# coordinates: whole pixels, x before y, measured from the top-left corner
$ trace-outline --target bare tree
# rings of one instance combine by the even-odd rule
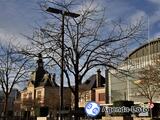
[[[138,87],[138,90],[141,94],[142,95],[148,99],[149,101],[153,101],[151,100],[155,97],[156,93],[160,91],[160,87],[159,89],[160,83],[160,79],[159,77],[160,71],[159,67],[158,69],[157,66],[148,65],[147,67],[143,69],[138,73],[139,75],[139,80],[135,81],[135,83]]]
[[[64,62],[65,66],[64,71],[65,77],[68,82],[68,85],[75,97],[75,110],[79,109],[78,108],[79,98],[78,92],[79,94],[79,86],[87,73],[94,68],[98,66],[102,66],[115,68],[122,59],[124,59],[123,55],[126,51],[125,47],[128,41],[133,41],[142,38],[143,26],[143,21],[137,21],[137,24],[129,25],[125,25],[114,21],[106,22],[104,10],[99,8],[94,4],[94,0],[86,1],[87,5],[84,5],[85,7],[75,4],[74,5],[75,1],[71,1],[67,3],[58,2],[53,0],[54,1],[49,1],[44,3],[45,5],[49,4],[67,11],[72,11],[75,7],[80,9],[76,12],[80,13],[80,17],[77,18],[65,17],[65,22],[64,27],[65,31],[64,50]],[[33,54],[37,52],[37,51],[42,53],[52,62],[61,69],[61,50],[62,46],[61,41],[61,25],[60,27],[61,20],[60,16],[53,14],[48,14],[49,20],[45,27],[40,26],[40,30],[35,32],[34,37],[27,37],[32,40],[33,49],[23,50],[24,54]]]
[[[1,43],[0,48],[0,81],[0,85],[4,94],[4,106],[3,111],[5,115],[6,115],[8,108],[8,101],[10,94],[15,87],[22,82],[25,82],[28,74],[29,67],[26,66],[28,66],[27,63],[29,59],[17,53],[17,51],[16,46],[13,46],[11,42],[10,40],[10,42],[5,44]]]
[[[135,84],[137,85],[137,89],[139,93],[150,101],[150,103],[153,103],[153,98],[157,96],[159,94],[160,90],[160,70],[159,65],[160,67],[160,62],[157,60],[153,61],[152,60],[152,64],[148,65],[144,68],[140,69],[137,76],[138,76],[138,80],[134,81],[134,85]],[[151,113],[151,118],[152,116],[152,111]]]

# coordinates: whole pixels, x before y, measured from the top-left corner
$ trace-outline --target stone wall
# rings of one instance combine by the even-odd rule
[[[37,117],[37,120],[48,120],[48,118],[46,117]]]
[[[150,118],[146,117],[137,117],[131,118],[133,117],[129,118],[117,117],[102,117],[102,120],[152,120]]]
[[[152,120],[149,118],[145,117],[141,117],[139,118],[135,118],[132,120]]]
[[[102,117],[102,120],[123,120],[123,117]]]

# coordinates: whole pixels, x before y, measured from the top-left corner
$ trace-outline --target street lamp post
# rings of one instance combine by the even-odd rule
[[[49,7],[46,11],[49,12],[57,14],[61,14],[62,16],[62,24],[61,33],[62,37],[61,44],[62,45],[61,48],[61,75],[60,90],[60,109],[62,112],[63,108],[63,91],[64,77],[64,72],[63,74],[64,70],[64,20],[65,16],[70,16],[68,17],[76,18],[80,16],[79,14],[74,13],[66,11],[65,11],[58,9]],[[62,120],[62,115],[60,115],[60,120]]]

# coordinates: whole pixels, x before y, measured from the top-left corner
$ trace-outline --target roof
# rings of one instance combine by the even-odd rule
[[[155,39],[144,44],[132,51],[128,56],[129,57],[126,57],[125,61],[126,60],[132,56],[134,54],[141,49],[150,45],[159,41],[160,41],[160,38],[156,38],[158,39]]]
[[[31,73],[31,78],[28,83],[28,87],[29,85],[33,86],[32,85],[35,87],[44,86],[52,86],[56,87],[58,86],[56,82],[55,81],[55,75],[56,74],[52,75],[47,71],[45,70],[43,66],[43,61],[42,56],[39,52],[38,57],[37,63],[38,65],[36,69],[36,70]]]
[[[95,74],[90,77],[83,83],[79,86],[80,91],[84,91],[91,90],[95,88],[96,88],[96,74]],[[101,75],[101,79],[102,83],[101,81],[101,87],[104,86],[105,82],[105,78]]]
[[[55,82],[55,78],[54,77],[51,77],[50,73],[47,77],[44,75],[44,77],[43,80],[41,81],[39,86],[54,86],[54,87],[58,87],[57,83]],[[45,78],[46,77],[46,78]]]

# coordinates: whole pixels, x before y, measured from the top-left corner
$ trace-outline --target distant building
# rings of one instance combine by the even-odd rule
[[[20,100],[18,101],[17,102],[17,109],[19,108],[18,103],[20,101],[20,107],[21,111],[31,111],[31,114],[34,114],[34,109],[39,106],[40,107],[44,106],[49,108],[49,112],[55,114],[59,111],[60,101],[60,88],[55,81],[55,75],[52,75],[45,70],[43,66],[43,63],[42,56],[40,53],[37,62],[38,66],[36,70],[31,74],[31,78],[28,83],[28,84],[24,90],[22,92],[21,90]],[[68,88],[64,88],[64,107],[70,107],[71,103],[71,93],[69,89]]]
[[[118,66],[118,68],[127,72],[126,74],[123,74],[113,69],[109,69],[109,73],[107,70],[104,77],[100,74],[100,70],[97,71],[97,74],[95,74],[90,77],[84,83],[80,85],[80,89],[79,96],[80,96],[79,105],[80,107],[84,107],[87,101],[95,101],[101,105],[106,104],[111,104],[115,101],[120,100],[130,100],[135,102],[136,103],[140,103],[149,102],[149,100],[142,95],[138,90],[138,86],[134,83],[139,80],[135,78],[139,70],[144,67],[148,65],[152,65],[153,61],[158,60],[160,59],[160,38],[157,39],[152,41],[141,46],[129,54],[127,58]],[[153,102],[157,102],[160,103],[160,94],[158,93],[157,92],[153,99]]]
[[[136,49],[128,55],[128,56],[124,61],[123,63],[119,65],[119,69],[122,69],[127,71],[129,72],[127,73],[131,75],[125,75],[116,71],[117,70],[110,69],[109,76],[109,83],[108,83],[110,87],[109,88],[109,102],[112,103],[117,100],[131,100],[135,102],[148,102],[149,100],[145,98],[145,97],[141,95],[137,88],[137,85],[134,84],[135,81],[137,81],[136,76],[137,72],[142,68],[150,64],[151,66],[153,62],[154,61],[160,59],[160,38],[157,39],[143,45]],[[157,94],[153,99],[154,102],[160,102],[160,94]],[[131,76],[135,76],[136,77],[131,77]]]
[[[88,78],[85,82],[80,85],[79,90],[80,88],[79,97],[80,97],[79,101],[79,105],[80,107],[84,107],[87,102],[90,101],[95,101],[100,104],[105,104],[109,102],[108,99],[108,83],[107,85],[108,77],[108,73],[106,70],[106,75],[104,78],[101,74],[101,72],[99,68],[97,71],[97,74],[95,74]]]
[[[8,111],[13,111],[14,109],[14,102],[19,94],[19,91],[17,89],[13,89],[10,94],[8,100]],[[4,95],[3,91],[0,91],[0,113],[4,112],[3,111],[5,100],[4,99]]]

